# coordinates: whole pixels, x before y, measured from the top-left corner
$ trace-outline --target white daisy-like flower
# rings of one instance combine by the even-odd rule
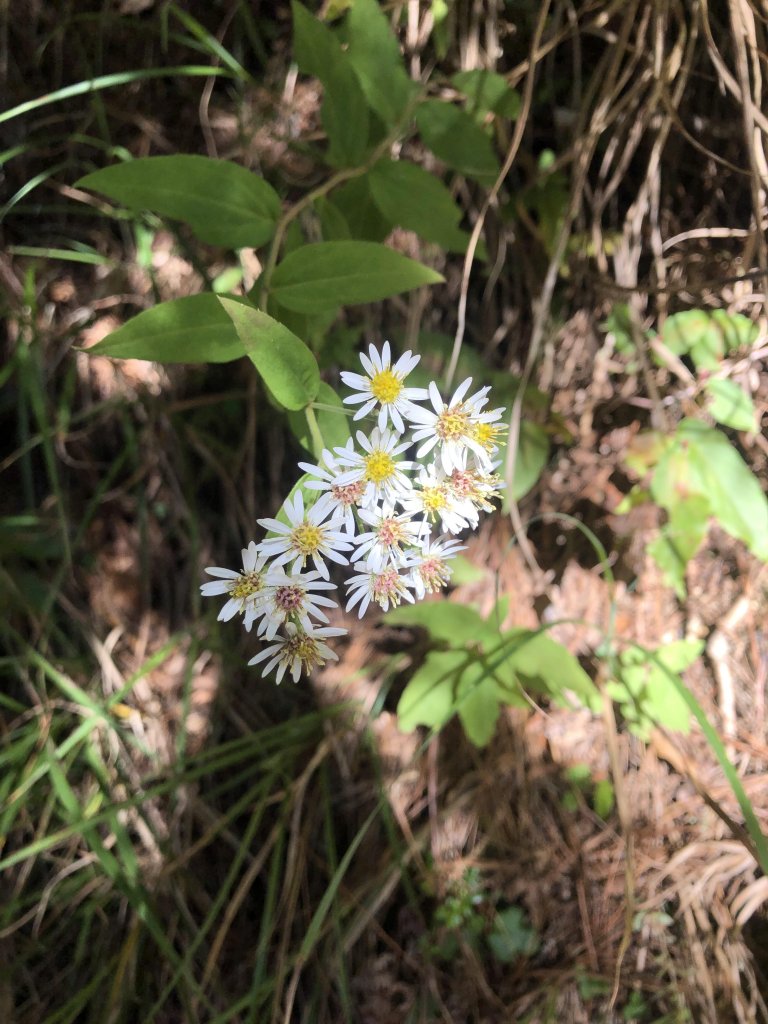
[[[219,579],[205,583],[200,586],[202,596],[208,597],[228,594],[229,598],[220,611],[218,617],[218,621],[228,621],[238,614],[243,614],[245,628],[250,632],[253,622],[263,614],[262,602],[265,593],[267,572],[266,568],[267,556],[261,555],[255,542],[251,541],[246,549],[241,550],[243,568],[242,572],[220,567],[211,567],[204,569],[208,574]]]
[[[486,472],[474,465],[467,468],[455,469],[445,477],[445,484],[451,494],[459,504],[467,502],[475,509],[490,512],[494,511],[494,507],[490,500],[499,496],[499,491],[506,486],[503,480],[494,472]],[[499,463],[491,464],[491,470],[498,468]]]
[[[425,388],[405,387],[404,380],[420,361],[420,356],[407,351],[392,365],[389,341],[385,341],[380,354],[372,344],[369,348],[369,357],[361,353],[360,359],[367,376],[347,371],[341,371],[342,381],[356,393],[343,399],[345,404],[362,404],[355,414],[354,420],[359,420],[371,412],[379,404],[378,427],[382,432],[386,428],[388,419],[401,434],[405,430],[403,418],[410,419],[411,403],[429,397]]]
[[[383,506],[360,510],[360,518],[373,529],[360,534],[357,539],[357,548],[353,557],[357,561],[365,560],[371,569],[380,570],[388,564],[397,565],[403,562],[403,546],[417,546],[428,531],[428,526],[423,520],[415,521],[412,513],[405,512],[400,514],[395,513],[393,504],[386,502]]]
[[[418,599],[423,599],[426,593],[434,593],[446,586],[452,573],[449,561],[466,548],[456,540],[441,538],[436,540],[428,539],[422,546],[420,552],[412,557],[413,566],[409,575]]]
[[[370,508],[381,500],[394,502],[411,492],[412,483],[406,473],[412,469],[413,462],[399,458],[410,446],[410,441],[401,442],[402,435],[386,430],[373,429],[369,439],[361,430],[357,432],[357,440],[362,452],[344,448],[336,448],[335,453],[340,464],[349,468],[337,479],[337,483],[344,486],[361,481],[365,484],[361,507]]]
[[[294,559],[291,571],[295,576],[305,565],[310,557],[317,571],[325,579],[329,579],[329,572],[324,559],[329,559],[340,564],[348,564],[348,559],[340,552],[350,550],[353,545],[337,528],[341,523],[336,517],[325,523],[331,511],[328,507],[318,509],[317,504],[305,511],[302,493],[298,490],[293,501],[287,497],[283,507],[290,524],[286,525],[278,520],[269,518],[257,520],[260,525],[279,536],[265,539],[260,546],[261,553],[272,559],[275,568]]]
[[[465,398],[473,378],[467,378],[456,390],[448,405],[443,401],[434,382],[429,384],[429,396],[433,409],[413,406],[409,417],[416,426],[413,435],[414,442],[423,442],[416,453],[419,459],[439,445],[439,462],[446,473],[450,473],[454,468],[463,468],[468,450],[474,454],[480,465],[487,466],[490,462],[490,455],[483,443],[475,438],[479,424],[496,421],[504,410],[482,412],[483,407],[487,402],[488,387],[484,387],[469,398]]]
[[[318,466],[299,461],[298,465],[303,471],[317,478],[306,482],[304,486],[309,490],[323,491],[316,504],[319,510],[330,509],[334,514],[334,518],[338,517],[348,536],[354,536],[356,528],[354,509],[361,501],[365,492],[366,482],[362,479],[346,484],[339,483],[339,479],[344,473],[344,468],[333,453],[324,449]],[[351,455],[354,450],[354,440],[350,437],[343,449]]]
[[[458,499],[451,491],[444,476],[436,465],[432,464],[428,467],[421,467],[417,481],[410,494],[402,499],[402,505],[405,511],[415,516],[421,514],[430,523],[435,523],[439,518],[443,532],[455,534],[470,526],[475,528],[479,521],[477,511],[467,499]]]
[[[280,683],[286,671],[289,670],[293,681],[297,682],[303,670],[308,674],[316,667],[324,664],[327,659],[338,661],[338,656],[323,642],[329,638],[345,635],[347,630],[335,627],[318,627],[309,632],[292,623],[287,623],[285,627],[286,636],[276,636],[276,641],[249,661],[247,665],[252,666],[269,659],[261,675],[265,677],[277,667],[276,682]]]
[[[298,622],[307,633],[312,632],[311,616],[325,623],[329,621],[321,607],[333,608],[338,607],[337,603],[328,597],[315,593],[317,591],[336,589],[335,585],[320,578],[319,572],[313,571],[297,575],[288,575],[279,568],[267,574],[268,585],[263,601],[262,618],[258,628],[258,634],[271,641],[279,628],[288,622]]]
[[[377,571],[364,562],[354,563],[353,569],[358,570],[358,574],[351,577],[347,583],[348,592],[347,612],[360,602],[358,614],[359,618],[363,617],[371,601],[378,603],[385,612],[391,604],[395,608],[403,599],[414,604],[414,597],[408,588],[413,585],[408,574],[411,564],[409,556],[404,556],[403,564],[400,568],[389,565]]]

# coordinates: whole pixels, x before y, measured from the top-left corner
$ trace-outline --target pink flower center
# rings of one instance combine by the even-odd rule
[[[418,570],[426,590],[431,593],[442,588],[448,581],[450,577],[450,572],[444,560],[437,556],[428,556],[421,563]]]
[[[402,524],[396,519],[388,518],[381,521],[376,530],[377,537],[380,543],[388,546],[399,545],[405,538],[405,533]]]
[[[301,607],[305,596],[304,590],[300,586],[290,585],[276,588],[274,600],[276,605],[284,614],[289,614],[295,611]]]
[[[333,485],[331,488],[331,495],[338,503],[346,507],[353,506],[360,500],[364,493],[365,489],[365,484],[363,480],[344,485]]]
[[[396,569],[392,568],[388,568],[374,577],[373,582],[373,596],[377,600],[387,597],[391,599],[403,591],[403,583]]]

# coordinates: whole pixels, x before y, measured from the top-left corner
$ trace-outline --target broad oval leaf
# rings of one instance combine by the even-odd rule
[[[277,266],[271,280],[271,292],[275,299],[287,309],[305,313],[319,312],[342,305],[352,305],[376,301],[423,285],[443,282],[443,277],[434,270],[383,245],[359,241],[341,241],[309,244],[290,254]]]
[[[544,631],[509,630],[506,635],[511,642],[507,650],[507,665],[532,683],[539,682],[559,704],[566,704],[566,691],[572,691],[585,706],[597,711],[601,705],[600,694],[595,685],[580,665],[576,657]]]
[[[415,112],[415,119],[423,141],[432,152],[451,168],[486,185],[494,182],[500,170],[499,163],[489,138],[466,111],[449,103],[438,100],[428,100],[421,104]]]
[[[87,349],[88,354],[149,360],[164,363],[223,363],[241,358],[245,353],[232,321],[223,308],[217,295],[205,293],[165,302],[139,314],[97,344]]]
[[[280,199],[272,187],[259,176],[232,162],[191,155],[177,155],[142,158],[111,166],[87,175],[77,182],[77,186],[99,192],[133,210],[148,210],[169,218],[186,222],[201,241],[229,248],[262,245],[271,238],[281,211]]]
[[[462,668],[466,663],[466,655],[460,651],[432,651],[407,685],[399,701],[397,709],[399,728],[410,733],[418,724],[438,729],[447,723],[456,711],[456,689]]]
[[[458,714],[466,735],[475,746],[481,748],[487,746],[494,734],[500,711],[500,695],[499,688],[493,677],[487,674],[481,664],[472,665],[463,673],[457,689]]]
[[[417,626],[428,630],[433,639],[456,645],[484,642],[492,644],[498,640],[498,630],[487,624],[473,608],[442,600],[401,605],[387,612],[384,617],[387,625],[402,626]]]
[[[466,251],[469,235],[457,227],[463,215],[447,187],[436,177],[417,165],[404,161],[381,160],[369,172],[370,190],[376,204],[387,219],[394,224],[415,232],[423,238],[439,245],[448,251]]]
[[[220,296],[219,301],[235,330],[245,353],[251,360],[275,399],[288,410],[302,409],[317,396],[320,381],[318,367],[314,356],[305,344],[285,326],[262,311],[248,304]]]

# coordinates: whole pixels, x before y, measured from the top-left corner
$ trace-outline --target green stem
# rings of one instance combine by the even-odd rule
[[[277,262],[285,234],[290,224],[306,209],[310,207],[314,202],[345,182],[361,176],[366,173],[384,156],[388,153],[392,146],[404,133],[404,126],[410,119],[413,110],[421,99],[420,93],[409,105],[398,123],[386,137],[373,149],[364,163],[356,167],[339,170],[326,181],[305,195],[286,211],[277,224],[265,266],[260,279],[260,291],[259,308],[266,312],[270,284]]]
[[[323,439],[312,404],[308,404],[304,410],[313,445],[319,459],[325,447]]]

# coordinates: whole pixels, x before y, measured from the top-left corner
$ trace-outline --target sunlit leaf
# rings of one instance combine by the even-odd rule
[[[88,354],[151,360],[164,363],[215,363],[232,361],[243,356],[245,351],[233,324],[216,295],[206,293],[165,302],[141,313],[98,343],[87,350]]]
[[[288,255],[276,268],[271,281],[272,294],[281,305],[298,312],[317,312],[341,305],[351,305],[372,302],[424,285],[442,282],[442,276],[430,268],[383,245],[359,241],[341,241],[309,244]]]
[[[314,356],[304,343],[282,324],[264,312],[242,302],[220,297],[219,301],[232,322],[245,352],[251,360],[275,399],[287,409],[302,409],[316,396],[320,384],[319,371]]]
[[[270,239],[282,210],[278,194],[263,178],[232,162],[193,155],[175,155],[142,158],[114,165],[89,174],[77,182],[77,186],[99,192],[133,210],[147,210],[169,218],[186,222],[202,241],[230,248],[262,245]]]
[[[735,381],[724,379],[713,378],[706,382],[705,387],[711,399],[707,409],[716,421],[724,425],[740,431],[756,432],[758,428],[755,406],[751,398]]]

